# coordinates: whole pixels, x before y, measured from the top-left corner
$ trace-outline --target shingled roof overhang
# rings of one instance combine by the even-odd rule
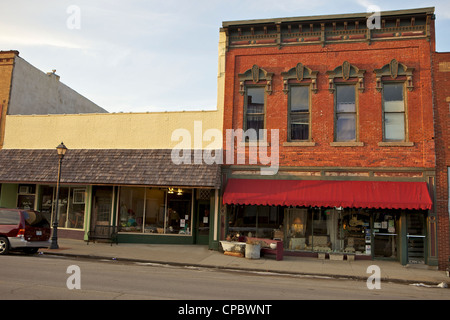
[[[122,185],[163,186],[210,188],[220,188],[220,168],[219,164],[194,163],[194,151],[191,152],[191,164],[176,164],[172,161],[170,149],[147,149],[143,150],[131,149],[72,149],[67,152],[62,163],[61,184]],[[0,182],[7,183],[56,183],[58,159],[56,150],[30,149],[2,149],[0,153]]]

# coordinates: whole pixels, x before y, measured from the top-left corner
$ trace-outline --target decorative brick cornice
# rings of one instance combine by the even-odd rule
[[[332,43],[368,42],[386,40],[425,39],[430,39],[431,35],[430,29],[431,21],[434,17],[434,8],[425,8],[408,10],[388,11],[380,13],[380,28],[367,27],[367,21],[371,13],[305,17],[223,22],[223,28],[228,36],[228,48],[271,46],[279,47],[312,44],[318,44],[323,46]]]

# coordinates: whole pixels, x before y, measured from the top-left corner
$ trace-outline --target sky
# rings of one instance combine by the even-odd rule
[[[440,52],[450,51],[450,0],[425,1],[421,0],[397,1],[346,0],[342,1],[316,0],[166,0],[162,1],[150,0],[16,0],[2,3],[0,14],[0,50],[18,50],[21,57],[43,72],[49,72],[55,69],[62,82],[109,112],[134,112],[212,110],[216,109],[219,28],[225,21],[367,12],[369,5],[376,5],[383,11],[430,7],[435,7],[436,21],[436,50]]]

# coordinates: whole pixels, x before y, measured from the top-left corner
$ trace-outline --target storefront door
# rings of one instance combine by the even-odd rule
[[[398,259],[398,245],[399,227],[398,223],[399,219],[399,212],[376,212],[373,216],[373,258],[381,258]]]
[[[93,199],[92,208],[91,229],[93,229],[95,225],[110,225],[111,223],[112,204],[113,198],[113,187],[107,187],[99,186],[97,187],[93,187]]]
[[[209,201],[199,201],[197,206],[196,239],[196,244],[202,244],[206,245],[209,243],[210,221],[210,205]]]
[[[407,229],[408,251],[408,263],[416,263],[421,264],[425,263],[425,250],[426,246],[425,223],[425,214],[421,212],[415,212],[413,213],[407,214]]]

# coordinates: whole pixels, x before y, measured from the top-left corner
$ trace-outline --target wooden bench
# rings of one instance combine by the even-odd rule
[[[118,239],[117,235],[116,228],[115,226],[103,225],[96,225],[93,230],[89,231],[88,233],[88,237],[87,246],[91,240],[95,243],[95,240],[109,240],[111,243],[111,247],[114,241],[117,245],[118,243]]]
[[[264,238],[246,237],[246,241],[253,242],[258,242],[258,240],[261,244],[261,252],[264,254],[272,254],[276,255],[276,260],[279,261],[283,260],[284,250],[283,245],[283,241],[277,240],[268,239]],[[269,245],[273,243],[277,244],[275,249],[271,249]]]

